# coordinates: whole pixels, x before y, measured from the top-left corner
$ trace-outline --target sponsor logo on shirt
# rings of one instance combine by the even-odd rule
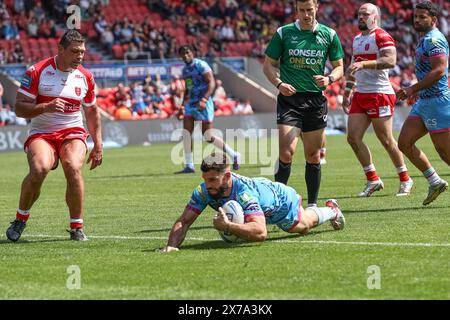
[[[251,200],[251,196],[246,193],[242,193],[244,194],[240,195],[240,199],[244,205]]]
[[[77,96],[80,96],[81,94],[81,87],[75,87],[75,92]]]
[[[25,74],[21,81],[21,86],[27,89],[30,89],[31,85],[31,77],[29,75]]]

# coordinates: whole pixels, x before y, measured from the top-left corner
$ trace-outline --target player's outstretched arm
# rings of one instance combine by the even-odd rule
[[[103,148],[101,130],[101,123],[100,114],[97,105],[95,105],[88,107],[84,107],[85,114],[86,118],[86,122],[88,129],[89,133],[91,136],[94,143],[94,146],[90,153],[88,158],[87,163],[91,163],[90,171],[94,169],[98,166],[102,164],[103,154]]]
[[[183,213],[177,220],[174,224],[169,235],[169,239],[168,240],[167,245],[160,250],[161,252],[165,252],[178,251],[180,246],[184,240],[187,232],[191,225],[198,218],[198,214],[190,208],[186,207]]]
[[[53,112],[64,112],[64,108],[65,104],[62,99],[57,98],[47,103],[36,104],[36,99],[29,97],[22,93],[18,92],[16,98],[15,108],[15,112],[17,116],[30,119],[38,116],[44,113],[48,112],[52,113]]]
[[[219,210],[213,221],[213,224],[216,229],[220,231],[226,231],[231,233],[235,235],[244,240],[252,242],[259,242],[264,241],[267,237],[267,231],[265,217],[263,216],[253,216],[249,218],[244,224],[239,224],[231,222],[227,217],[224,210],[220,207]]]

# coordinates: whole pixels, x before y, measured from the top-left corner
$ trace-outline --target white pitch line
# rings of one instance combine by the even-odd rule
[[[271,242],[295,244],[317,244],[340,245],[349,245],[372,246],[380,246],[403,247],[450,247],[450,243],[410,243],[388,242],[377,242],[355,241],[339,241],[317,240],[287,240],[272,240]],[[97,239],[110,240],[167,240],[167,237],[145,236],[98,236],[92,235],[87,238]],[[24,238],[28,237],[33,238],[69,238],[66,236],[37,234],[31,235],[24,235]],[[219,237],[215,239],[200,238],[196,237],[188,238],[184,240],[197,241],[220,241]]]

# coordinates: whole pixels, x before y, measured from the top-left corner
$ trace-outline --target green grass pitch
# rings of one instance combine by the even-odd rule
[[[213,210],[208,209],[200,216],[189,231],[180,251],[162,255],[157,249],[165,245],[172,224],[181,213],[193,190],[201,181],[200,174],[179,176],[172,173],[181,167],[171,163],[170,155],[173,144],[105,150],[103,166],[91,172],[85,167],[86,198],[85,205],[85,230],[91,241],[83,243],[70,242],[66,230],[68,226],[68,212],[65,202],[65,180],[60,167],[46,178],[39,201],[32,208],[30,221],[19,243],[8,243],[4,232],[13,219],[17,206],[21,182],[27,171],[26,157],[22,152],[0,154],[0,299],[450,299],[450,193],[446,192],[428,207],[421,206],[427,191],[427,182],[412,165],[407,163],[415,183],[412,196],[399,198],[394,197],[399,185],[395,167],[372,133],[366,138],[371,148],[377,170],[385,184],[385,189],[368,198],[357,198],[356,194],[362,190],[365,180],[360,166],[343,136],[328,137],[327,164],[323,166],[320,199],[337,198],[347,219],[346,229],[333,232],[329,224],[318,227],[309,235],[302,237],[288,234],[269,225],[268,241],[261,243],[227,244],[220,240],[212,225]],[[302,147],[300,142],[289,184],[306,196]],[[420,144],[442,177],[449,180],[449,168],[441,161],[426,137]],[[70,289],[70,267],[76,265],[80,272],[80,289]],[[244,165],[238,173],[249,176],[259,176],[259,165]],[[379,269],[378,280],[373,280],[372,265]],[[378,284],[378,289],[369,289],[367,284]]]

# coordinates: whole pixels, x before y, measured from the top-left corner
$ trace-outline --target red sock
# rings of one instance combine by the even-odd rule
[[[378,175],[377,175],[376,171],[367,171],[369,172],[365,172],[365,174],[367,178],[368,181],[378,181],[379,179]]]
[[[70,229],[74,230],[75,229],[82,229],[83,227],[83,219],[70,219]]]
[[[410,179],[407,168],[404,164],[403,166],[397,168],[397,171],[401,182],[405,182],[409,180]]]
[[[372,182],[374,181],[378,181],[379,179],[379,178],[376,172],[375,166],[372,164],[371,164],[368,166],[363,168],[364,171],[367,178],[367,180]]]
[[[22,212],[17,211],[16,214],[16,219],[24,222],[28,222],[26,221],[28,220],[30,215],[28,211],[22,211],[21,209]]]
[[[405,172],[402,172],[398,174],[401,182],[405,182],[409,180],[410,178],[409,173],[408,175],[408,171],[403,171]]]

